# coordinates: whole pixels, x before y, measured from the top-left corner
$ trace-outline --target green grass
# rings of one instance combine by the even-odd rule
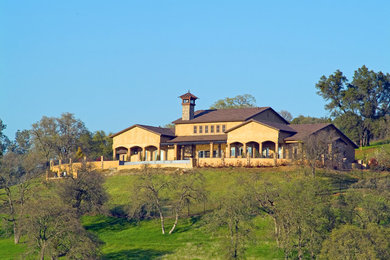
[[[373,142],[370,146],[362,147],[359,148],[355,150],[355,158],[358,160],[363,160],[367,162],[369,160],[376,157],[376,153],[379,149],[383,147],[386,151],[390,152],[390,139],[388,140],[383,140],[375,142]]]
[[[144,221],[136,225],[134,225],[124,220],[111,217],[99,216],[83,217],[83,223],[88,230],[98,235],[104,244],[102,248],[103,259],[152,259],[156,258],[171,259],[223,259],[218,250],[221,239],[218,234],[213,234],[207,231],[201,219],[195,217],[183,219],[177,229],[173,234],[161,235],[160,222],[156,220]],[[256,229],[256,239],[254,243],[249,246],[246,255],[249,258],[264,259],[279,259],[283,258],[282,252],[278,250],[272,236],[268,235],[272,232],[272,225],[269,219],[264,217],[258,217],[255,219]]]
[[[25,251],[26,249],[26,245],[22,243],[15,245],[13,241],[13,237],[9,238],[0,238],[0,259],[4,260],[13,259],[20,259],[22,255]]]
[[[199,170],[205,177],[205,187],[209,194],[210,199],[205,206],[201,203],[190,206],[190,213],[192,217],[186,217],[179,219],[178,227],[172,235],[162,235],[159,220],[143,221],[137,224],[133,224],[122,218],[109,217],[100,215],[96,216],[84,216],[82,220],[85,227],[102,241],[102,259],[225,259],[220,254],[221,236],[221,232],[211,233],[201,216],[206,205],[206,212],[216,207],[214,200],[222,194],[230,192],[230,188],[237,178],[243,179],[250,174],[256,174],[273,182],[285,181],[290,178],[300,178],[305,174],[301,168],[287,167],[278,168],[224,168],[218,169],[204,168]],[[277,247],[273,235],[273,223],[267,216],[259,216],[254,219],[255,227],[255,239],[253,243],[249,244],[246,253],[247,259],[283,259],[283,253]],[[105,187],[110,196],[107,208],[111,209],[127,205],[130,201],[131,188],[136,176],[134,171],[127,171],[106,177]],[[318,169],[318,174],[321,178],[331,180],[335,192],[343,190],[355,181],[360,171],[355,174],[351,173],[326,172]],[[0,259],[20,259],[26,248],[24,244],[14,245],[11,238],[0,239]],[[38,185],[45,194],[56,186],[52,184],[45,185],[41,181]],[[173,219],[168,217],[166,225],[168,229]]]

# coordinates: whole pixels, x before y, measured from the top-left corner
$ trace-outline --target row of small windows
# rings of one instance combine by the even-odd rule
[[[210,133],[217,133],[224,132],[226,129],[226,125],[209,125],[211,126],[206,125],[204,126],[194,126],[193,131],[193,133],[203,133],[203,129],[204,129],[204,133],[209,133],[209,129],[210,131]]]

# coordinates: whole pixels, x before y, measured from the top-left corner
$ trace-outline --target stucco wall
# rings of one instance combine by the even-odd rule
[[[223,158],[225,159],[217,158],[199,158],[196,163],[198,167],[227,167],[231,166],[236,167],[264,167],[271,166],[280,165],[286,165],[292,162],[290,161],[292,160],[283,159],[279,159],[275,161],[275,159],[259,158],[249,158],[251,159],[243,158]]]
[[[279,131],[261,124],[254,122],[249,123],[229,132],[227,138],[227,142],[230,143],[236,142],[245,143],[253,141],[256,142],[260,142],[269,141],[278,142],[279,136]]]
[[[242,123],[242,121],[238,122],[224,122],[206,123],[186,124],[176,124],[175,126],[175,130],[176,136],[180,136],[199,135],[212,135],[216,134],[217,135],[224,134],[222,130],[222,125],[226,125],[226,130],[227,130]],[[199,133],[199,126],[203,126],[203,133]],[[216,129],[217,125],[220,125],[220,132],[216,132]],[[197,130],[198,130],[196,134],[193,132],[194,128],[194,126],[197,126]],[[205,126],[208,126],[208,133],[205,133]],[[211,133],[211,126],[214,126],[214,133]]]
[[[137,126],[121,134],[114,137],[113,138],[113,149],[114,149],[118,147],[124,147],[129,148],[135,146],[145,147],[151,145],[158,147],[160,143],[160,135],[141,128]]]

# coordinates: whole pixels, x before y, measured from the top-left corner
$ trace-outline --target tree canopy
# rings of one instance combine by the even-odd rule
[[[243,95],[238,95],[232,98],[227,97],[223,99],[217,100],[214,104],[210,106],[210,109],[221,109],[236,108],[240,108],[255,107],[256,105],[256,101],[255,97],[249,94],[245,94]]]
[[[343,119],[339,121],[341,130],[345,131],[349,135],[351,129],[358,129],[353,135],[358,135],[359,142],[361,146],[369,145],[370,140],[373,136],[373,131],[376,121],[390,114],[390,74],[381,72],[375,72],[363,66],[355,71],[352,81],[349,83],[347,78],[342,72],[338,70],[328,77],[322,76],[316,86],[319,95],[327,101],[325,108],[331,112],[332,117],[336,119],[342,117]]]

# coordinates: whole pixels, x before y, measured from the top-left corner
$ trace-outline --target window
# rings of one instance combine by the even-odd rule
[[[193,133],[197,133],[197,126],[194,126],[193,131]]]
[[[210,127],[210,133],[214,133],[214,126],[212,124]]]
[[[188,103],[190,101],[188,99],[184,99],[183,102],[184,103]]]
[[[222,131],[223,133],[226,129],[226,125],[222,125]]]
[[[205,129],[205,133],[208,133],[208,126],[206,124]]]
[[[210,158],[210,151],[199,151],[198,154],[198,158]]]
[[[220,131],[220,125],[217,125],[216,128],[216,132],[219,133]]]
[[[203,131],[203,127],[201,126],[199,126],[199,133],[202,133]]]

